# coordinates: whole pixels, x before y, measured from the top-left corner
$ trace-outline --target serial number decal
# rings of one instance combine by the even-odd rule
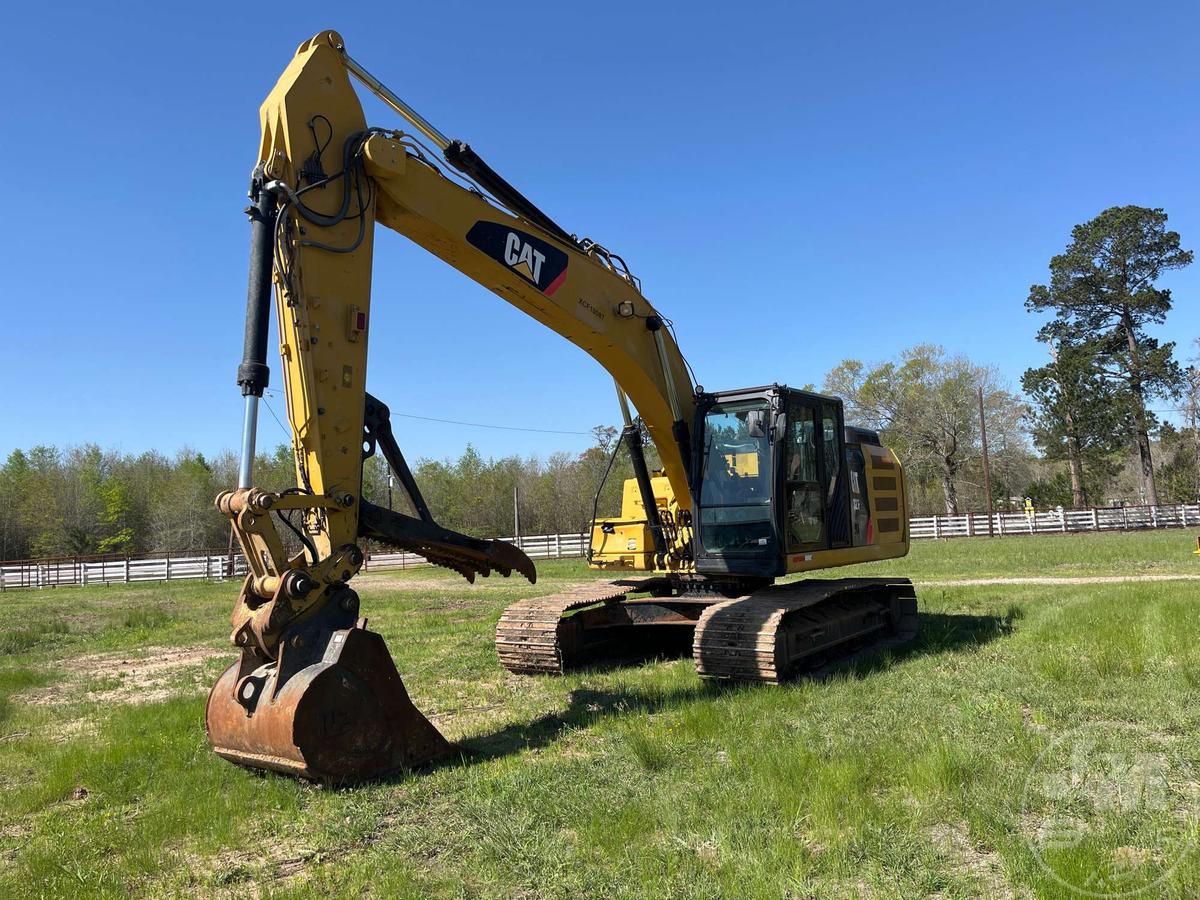
[[[579,306],[584,310],[594,316],[597,320],[602,321],[605,319],[605,313],[590,303],[585,298],[580,298],[578,301]]]

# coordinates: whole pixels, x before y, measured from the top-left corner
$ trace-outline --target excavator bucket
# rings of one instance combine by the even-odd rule
[[[209,695],[206,710],[207,735],[217,755],[239,764],[327,782],[362,781],[421,766],[452,752],[452,746],[412,703],[381,635],[367,630],[365,618],[345,627],[330,627],[330,616],[318,614],[319,621],[302,623],[288,630],[276,660],[268,659],[253,648],[242,648],[241,658],[224,672]],[[357,608],[355,603],[329,604],[336,609]]]

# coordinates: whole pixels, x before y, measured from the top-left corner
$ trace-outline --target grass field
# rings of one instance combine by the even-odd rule
[[[1059,897],[1153,884],[1141,896],[1200,897],[1200,857],[1186,848],[1197,836],[1200,706],[1200,584],[1183,579],[1114,584],[951,584],[964,579],[1200,574],[1194,531],[924,542],[905,560],[854,568],[856,573],[906,574],[921,583],[922,637],[901,651],[865,658],[821,681],[807,680],[783,688],[731,687],[700,682],[687,658],[594,668],[552,680],[515,677],[498,668],[491,646],[493,625],[505,603],[591,576],[580,562],[545,563],[537,586],[493,578],[471,588],[436,569],[373,575],[356,580],[373,627],[384,634],[416,702],[464,752],[448,765],[371,786],[331,789],[239,769],[211,755],[203,734],[203,694],[230,658],[224,632],[236,585],[195,583],[11,592],[0,596],[0,896],[80,895],[644,897]],[[1109,779],[1073,778],[1082,757],[1110,761]],[[1068,829],[1070,840],[1046,840],[1047,828]]]

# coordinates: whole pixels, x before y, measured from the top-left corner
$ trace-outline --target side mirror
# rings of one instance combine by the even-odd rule
[[[766,436],[766,410],[750,410],[747,414],[747,430],[750,437],[758,439]]]

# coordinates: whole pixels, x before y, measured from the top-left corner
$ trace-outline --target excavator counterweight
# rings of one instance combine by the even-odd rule
[[[534,564],[517,546],[455,532],[437,523],[392,433],[388,406],[366,391],[375,225],[396,231],[586,352],[613,376],[633,470],[618,517],[594,518],[589,563],[614,577],[510,605],[496,625],[496,648],[501,665],[521,674],[557,673],[589,659],[626,654],[634,647],[691,649],[700,676],[775,682],[868,645],[906,640],[916,632],[916,599],[906,579],[810,579],[773,584],[778,578],[904,555],[908,548],[904,476],[899,460],[872,432],[845,426],[841,400],[775,385],[711,393],[696,385],[667,319],[651,304],[623,257],[560,226],[461,141],[450,140],[348,55],[338,33],[326,30],[301,45],[260,109],[261,140],[250,188],[251,254],[243,359],[236,378],[246,402],[239,484],[216,499],[241,545],[249,571],[233,611],[231,639],[241,655],[213,687],[205,713],[209,738],[217,754],[240,764],[329,781],[364,779],[428,763],[454,750],[413,704],[382,637],[366,628],[351,581],[364,563],[366,541],[414,552],[471,580],[494,573],[537,579]],[[279,335],[279,356],[296,472],[296,486],[271,493],[252,484],[258,403],[271,377],[265,354],[273,295]],[[399,489],[399,509],[383,508],[364,495],[364,461],[380,453]],[[357,79],[407,121],[414,131],[368,127],[350,77]],[[657,448],[662,470],[651,472],[643,450],[644,434]]]

